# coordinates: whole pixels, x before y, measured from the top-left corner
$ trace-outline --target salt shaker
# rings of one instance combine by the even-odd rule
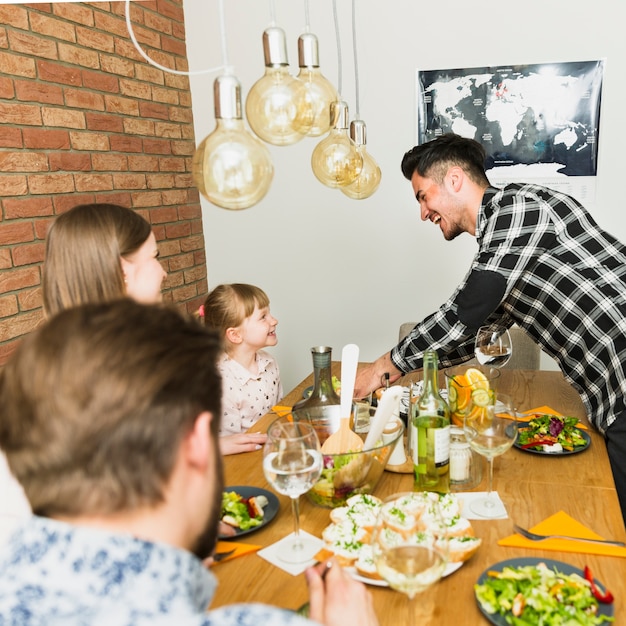
[[[450,432],[450,486],[452,491],[458,491],[471,489],[480,483],[482,476],[480,457],[472,451],[461,428],[452,426]]]

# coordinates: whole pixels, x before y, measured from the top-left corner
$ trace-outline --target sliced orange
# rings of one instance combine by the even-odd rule
[[[456,426],[463,427],[464,423],[464,419],[463,415],[455,412],[451,414],[451,423]]]
[[[489,382],[486,376],[479,369],[475,368],[468,368],[465,373],[465,376],[468,382],[472,385],[474,389],[482,389],[489,392]]]
[[[471,425],[480,430],[481,428],[489,422],[489,416],[487,408],[485,407],[474,406],[470,412],[465,418],[465,423]]]

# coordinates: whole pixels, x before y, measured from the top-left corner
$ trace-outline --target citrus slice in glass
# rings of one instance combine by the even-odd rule
[[[466,380],[471,384],[474,389],[481,389],[489,392],[489,382],[486,376],[479,369],[473,368],[468,368],[465,374]]]

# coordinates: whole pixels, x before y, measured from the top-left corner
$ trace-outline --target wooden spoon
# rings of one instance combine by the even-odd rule
[[[340,425],[338,430],[327,438],[321,448],[322,454],[337,454],[363,450],[363,441],[350,427],[350,418],[359,354],[359,347],[354,344],[347,344],[342,351],[341,367],[340,416]]]

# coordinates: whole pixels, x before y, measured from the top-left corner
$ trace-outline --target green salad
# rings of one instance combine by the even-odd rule
[[[245,498],[235,492],[223,492],[222,497],[221,521],[239,530],[244,531],[262,524],[264,517],[263,507],[267,505],[267,499],[262,495],[254,497]]]
[[[594,597],[591,584],[584,577],[574,573],[568,575],[547,567],[544,563],[519,567],[504,566],[502,571],[489,571],[484,583],[475,585],[476,597],[483,610],[490,615],[497,614],[502,615],[508,624],[515,626],[592,626],[614,621],[614,618],[599,614],[599,601]]]
[[[578,447],[586,445],[586,441],[581,432],[576,426],[579,421],[577,417],[566,417],[544,414],[530,420],[527,427],[519,428],[517,446],[525,449],[544,450],[553,452],[562,450],[571,451]]]

